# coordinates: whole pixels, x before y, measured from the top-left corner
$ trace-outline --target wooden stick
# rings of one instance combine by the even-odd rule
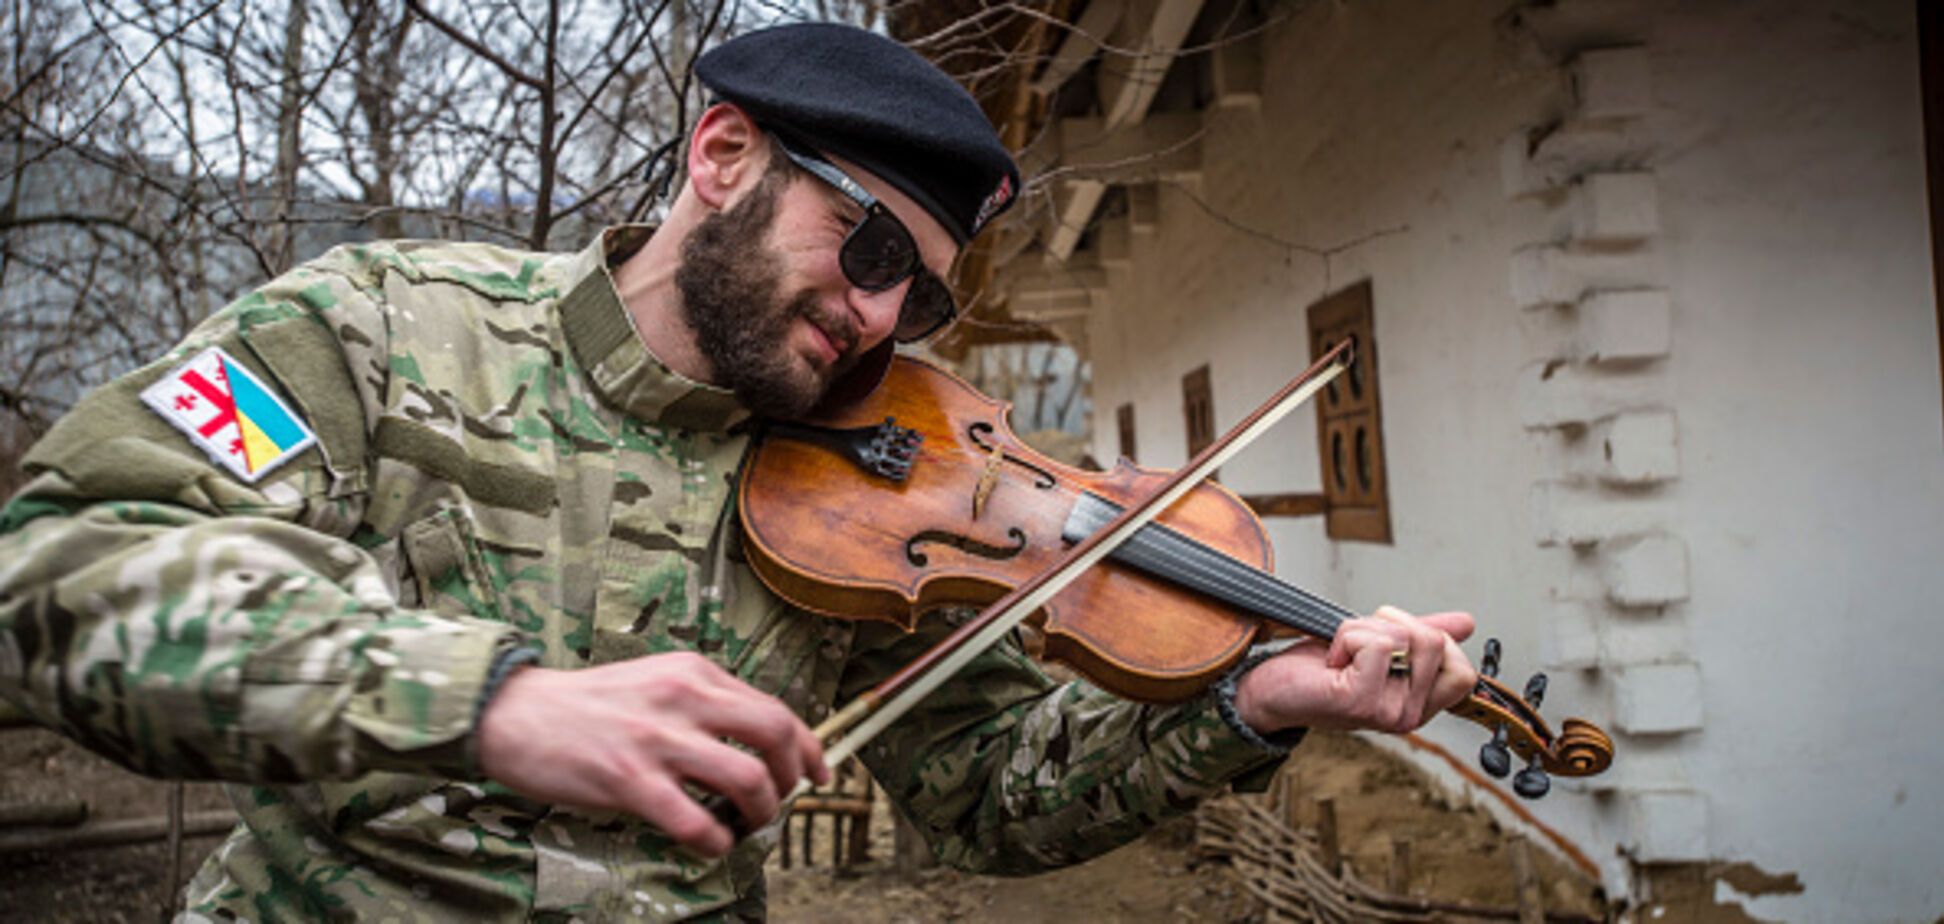
[[[0,804],[0,829],[28,827],[48,827],[69,828],[84,823],[89,813],[89,805],[83,800],[63,800],[43,803],[16,803]]]
[[[28,728],[39,727],[37,723],[10,703],[0,699],[0,730],[19,728]]]
[[[799,798],[792,805],[792,813],[816,813],[842,815],[870,815],[872,803],[854,796],[837,796],[813,795]]]
[[[174,917],[181,897],[183,848],[185,813],[185,783],[178,781],[171,786],[168,802],[168,815],[169,827],[167,839],[170,858],[170,869],[168,882],[164,897],[165,916]]]
[[[27,830],[0,833],[0,856],[40,851],[65,851],[155,842],[166,838],[170,825],[166,816],[125,820],[92,822],[76,828],[52,831]],[[189,813],[183,823],[184,836],[206,836],[226,833],[237,824],[238,818],[231,810]]]
[[[800,839],[802,860],[806,867],[814,867],[813,848],[813,841],[816,815],[810,814],[803,817],[803,826]]]
[[[1290,830],[1301,830],[1300,810],[1301,804],[1300,775],[1296,770],[1285,771],[1281,805],[1282,813]]]
[[[861,814],[854,816],[850,831],[851,835],[847,850],[847,864],[858,864],[870,861],[872,786],[870,778],[866,775],[864,793],[862,799],[865,809]]]
[[[1318,813],[1317,831],[1322,850],[1322,864],[1332,877],[1341,877],[1343,873],[1343,864],[1338,835],[1337,820],[1334,799],[1320,798],[1316,802]]]
[[[1397,838],[1392,840],[1392,851],[1387,886],[1389,891],[1397,895],[1407,895],[1410,891],[1410,862],[1411,846],[1409,840]]]
[[[1520,924],[1544,924],[1545,918],[1541,893],[1534,866],[1529,844],[1524,837],[1516,834],[1509,839],[1508,847],[1517,889],[1517,902]]]
[[[843,842],[844,828],[847,816],[839,814],[833,814],[829,816],[831,822],[829,844],[830,865],[833,870],[843,868],[845,864],[842,850]]]

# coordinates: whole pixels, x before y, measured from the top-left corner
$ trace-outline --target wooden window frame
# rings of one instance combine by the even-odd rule
[[[1331,539],[1389,544],[1393,543],[1379,386],[1379,351],[1374,329],[1374,306],[1371,281],[1365,280],[1319,300],[1307,310],[1311,355],[1318,357],[1346,337],[1355,340],[1353,365],[1316,397],[1318,445],[1324,493],[1326,533]]]
[[[1135,410],[1132,402],[1120,404],[1116,412],[1116,419],[1118,435],[1118,448],[1120,456],[1130,462],[1135,461],[1137,449],[1135,423]]]
[[[1217,439],[1213,406],[1211,365],[1205,363],[1183,376],[1182,386],[1186,449],[1188,449],[1184,465]],[[1210,472],[1209,481],[1218,480],[1218,473]]]

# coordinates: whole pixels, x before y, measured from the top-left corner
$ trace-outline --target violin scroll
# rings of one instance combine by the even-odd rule
[[[1605,770],[1612,762],[1614,747],[1611,738],[1595,724],[1578,718],[1565,719],[1556,734],[1539,715],[1538,708],[1546,688],[1545,674],[1535,674],[1521,695],[1496,679],[1502,647],[1495,638],[1487,641],[1478,684],[1467,698],[1448,710],[1493,732],[1480,752],[1480,764],[1491,777],[1502,778],[1511,773],[1514,755],[1527,764],[1514,775],[1513,790],[1524,798],[1537,799],[1550,791],[1550,774],[1571,777],[1592,776]]]

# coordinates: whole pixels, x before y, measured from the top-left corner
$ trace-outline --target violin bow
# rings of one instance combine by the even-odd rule
[[[820,741],[827,743],[825,763],[837,767],[944,682],[1010,632],[1083,573],[1103,560],[1126,540],[1342,373],[1353,359],[1351,340],[1346,340],[1329,350],[1267,401],[1169,477],[1145,501],[1127,507],[1109,523],[1066,551],[1060,560],[987,607],[905,667],[850,702],[814,730]]]
[[[1158,486],[1144,502],[1126,507],[1106,524],[1066,551],[1060,560],[993,603],[910,663],[837,711],[813,731],[825,746],[826,767],[838,767],[958,671],[1005,636],[1088,569],[1093,567],[1226,462],[1330,383],[1354,360],[1351,340],[1335,345],[1262,405]],[[1613,742],[1599,727],[1580,719],[1567,719],[1557,735],[1538,717],[1536,705],[1544,691],[1544,675],[1536,676],[1523,697],[1496,680],[1499,646],[1492,640],[1474,692],[1447,711],[1494,731],[1481,753],[1481,762],[1492,776],[1507,776],[1514,755],[1529,762],[1516,778],[1514,789],[1527,798],[1539,798],[1549,787],[1547,772],[1584,777],[1603,772],[1612,760]],[[712,812],[742,835],[746,830],[732,802],[717,794],[704,800]],[[793,799],[812,788],[806,778],[789,795]]]

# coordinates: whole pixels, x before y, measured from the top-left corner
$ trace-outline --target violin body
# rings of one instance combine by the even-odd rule
[[[880,388],[861,401],[817,420],[771,423],[745,462],[737,493],[745,549],[754,572],[779,596],[805,609],[838,618],[884,621],[910,631],[927,610],[949,605],[985,607],[1065,566],[1071,548],[1132,514],[1180,476],[1123,462],[1107,473],[1086,472],[1052,461],[1019,441],[1005,421],[1010,404],[986,397],[956,377],[930,364],[898,356]],[[1125,538],[1104,561],[1076,575],[1034,614],[1050,658],[1069,664],[1099,686],[1127,699],[1163,703],[1190,699],[1221,677],[1261,635],[1287,628],[1327,640],[1355,614],[1274,576],[1266,530],[1238,496],[1204,481]],[[1520,694],[1497,680],[1499,645],[1488,640],[1477,685],[1448,711],[1493,732],[1479,758],[1491,776],[1510,775],[1515,757],[1527,764],[1513,779],[1518,794],[1537,799],[1549,789],[1549,774],[1583,777],[1603,772],[1613,759],[1613,741],[1594,723],[1568,717],[1556,733],[1539,715],[1546,677],[1536,674]],[[990,609],[880,686],[897,689],[931,668],[964,633],[994,614]],[[1344,344],[1290,385],[1297,385],[1348,349]],[[874,691],[853,704],[867,713],[881,697]],[[1209,447],[1189,468],[1206,465],[1217,447]],[[1217,443],[1223,446],[1248,426],[1254,415]]]
[[[746,550],[756,574],[784,599],[807,610],[841,618],[878,620],[914,630],[921,613],[946,605],[984,606],[1057,561],[1072,542],[1065,534],[1076,503],[1087,495],[1124,506],[1144,497],[1169,474],[1122,462],[1109,472],[1088,472],[1051,460],[1020,441],[1007,424],[1008,403],[986,397],[955,376],[927,363],[901,356],[892,364],[882,388],[839,413],[810,423],[832,430],[865,430],[890,419],[919,436],[905,478],[893,481],[812,440],[763,438],[746,461],[737,494]],[[1264,622],[1202,594],[1110,562],[1077,578],[1032,618],[1045,637],[1045,652],[1118,695],[1146,702],[1180,702],[1207,688],[1243,656],[1264,629]],[[1272,547],[1260,522],[1236,494],[1206,482],[1156,518],[1159,522],[1259,571],[1272,571]]]

